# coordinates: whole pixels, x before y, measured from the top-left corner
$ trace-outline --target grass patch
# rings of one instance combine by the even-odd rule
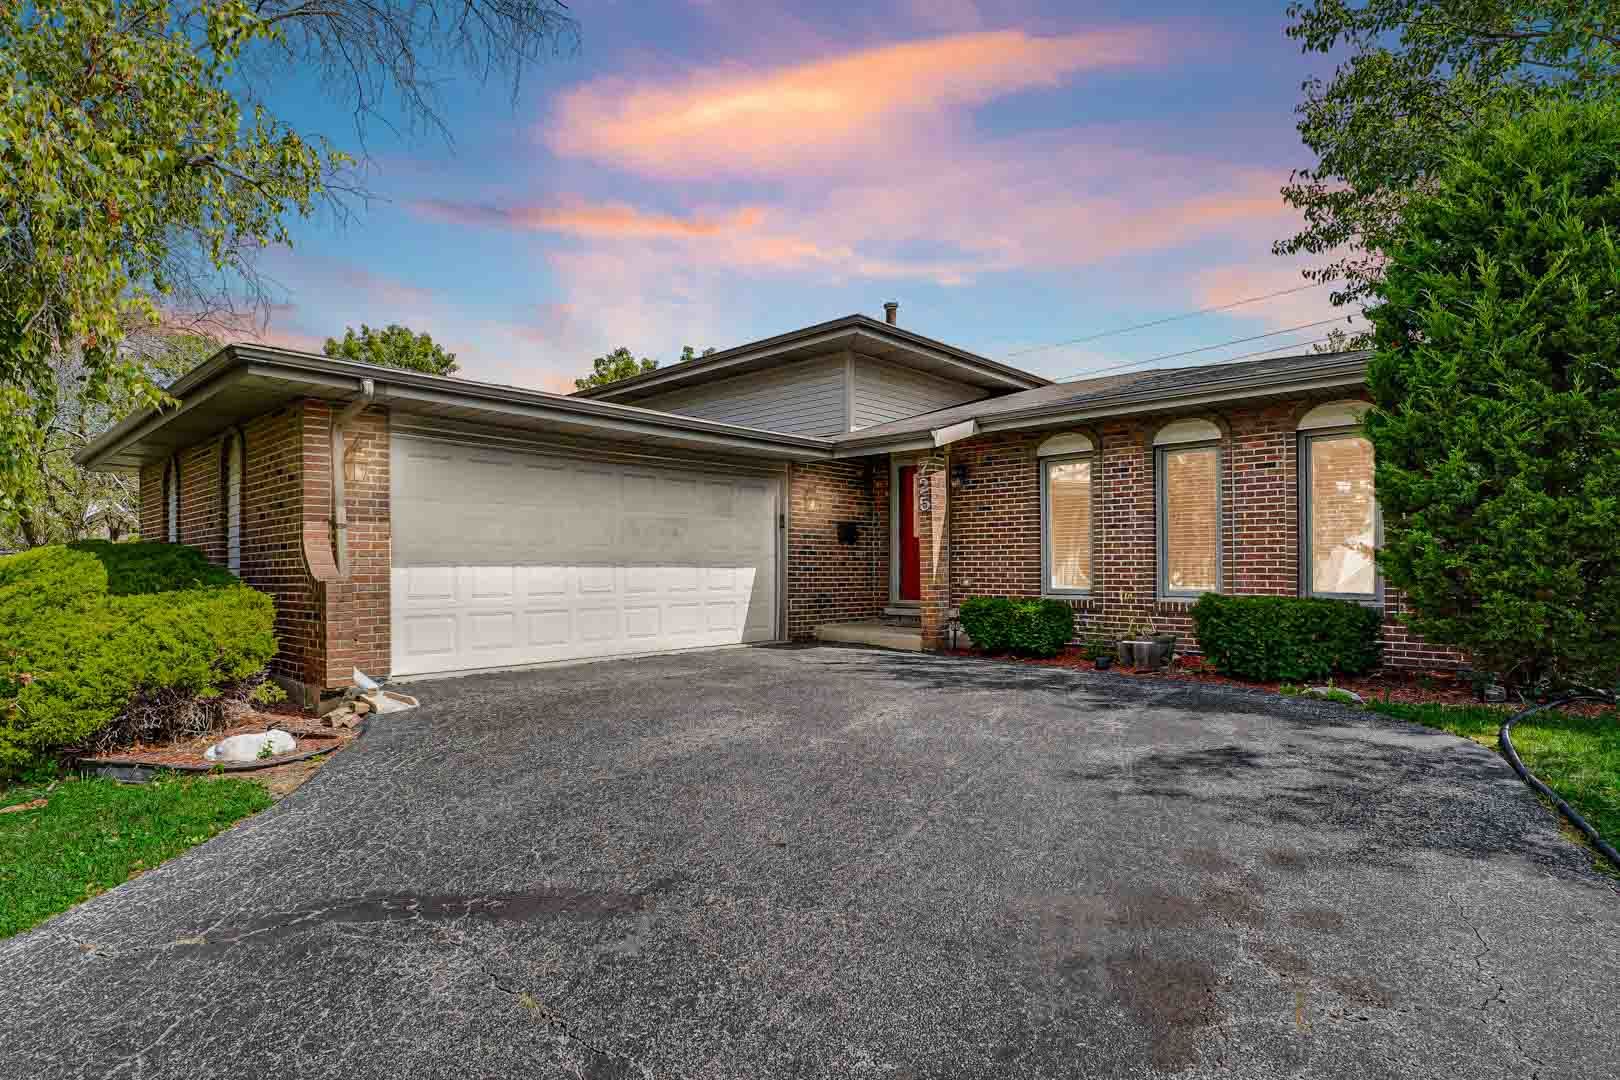
[[[124,785],[108,779],[63,779],[51,787],[43,783],[0,788],[0,808],[47,798],[46,805],[0,815],[0,939],[16,934],[114,886],[211,837],[237,821],[272,804],[266,789],[250,780],[173,776],[142,785]]]
[[[1620,715],[1613,712],[1591,717],[1544,711],[1514,726],[1513,743],[1526,766],[1581,814],[1611,845],[1620,846]],[[1497,708],[1371,701],[1367,707],[1384,715],[1451,732],[1498,750],[1497,734],[1507,712]]]

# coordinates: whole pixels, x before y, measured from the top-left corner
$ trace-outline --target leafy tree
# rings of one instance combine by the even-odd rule
[[[289,242],[287,222],[346,192],[348,155],[294,130],[271,111],[266,96],[292,67],[322,74],[335,98],[352,105],[358,123],[391,113],[440,128],[433,89],[455,68],[510,76],[514,95],[522,72],[574,28],[559,0],[230,0],[54,0],[50,4],[0,2],[0,329],[0,509],[15,515],[41,497],[35,461],[57,408],[57,358],[72,354],[84,373],[80,391],[91,401],[119,393],[157,404],[164,396],[143,365],[128,359],[121,345],[132,328],[234,307],[261,296],[252,256],[267,245]]]
[[[42,430],[37,450],[21,462],[38,497],[23,505],[0,506],[0,548],[26,548],[103,537],[117,541],[138,532],[138,483],[132,475],[84,471],[72,458],[94,438],[140,406],[144,399],[125,383],[111,383],[103,394],[92,397],[78,392],[86,377],[82,354],[75,351],[53,356],[52,367],[56,388],[55,409]],[[143,330],[126,335],[120,347],[121,362],[133,365],[154,385],[166,386],[210,356],[219,344],[205,334]]]
[[[1413,627],[1427,638],[1459,644],[1489,669],[1533,681],[1542,676],[1614,687],[1620,672],[1620,372],[1620,103],[1547,103],[1520,117],[1479,125],[1454,142],[1422,191],[1412,194],[1384,255],[1387,261],[1370,310],[1377,345],[1368,380],[1377,407],[1365,423],[1377,454],[1376,482],[1385,525],[1382,571],[1411,600]]]
[[[1329,79],[1305,82],[1297,127],[1304,143],[1318,157],[1315,167],[1295,172],[1282,194],[1304,214],[1303,229],[1273,248],[1279,254],[1311,253],[1329,260],[1306,272],[1314,280],[1344,282],[1334,299],[1342,304],[1364,298],[1380,271],[1379,252],[1393,240],[1407,199],[1442,165],[1453,142],[1486,114],[1524,111],[1552,92],[1599,100],[1620,95],[1620,6],[1609,0],[1304,0],[1290,4],[1288,33],[1308,53],[1350,52]]]
[[[584,390],[602,386],[657,369],[658,362],[650,358],[637,359],[626,347],[621,346],[609,353],[594,359],[592,372],[587,376],[575,379],[576,390]]]
[[[434,375],[450,375],[458,370],[454,353],[448,352],[426,333],[418,334],[403,326],[392,324],[382,330],[374,330],[363,323],[359,334],[347,327],[343,340],[327,338],[323,348],[325,356],[417,371]]]
[[[605,385],[655,370],[659,367],[659,362],[650,358],[637,359],[628,348],[621,346],[609,353],[593,360],[593,370],[588,376],[575,379],[576,390],[585,390]],[[691,345],[684,345],[678,362],[685,362],[715,353],[714,347],[706,347],[700,355]]]

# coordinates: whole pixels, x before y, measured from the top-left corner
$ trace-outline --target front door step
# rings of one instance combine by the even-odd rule
[[[858,644],[910,651],[924,651],[922,635],[919,626],[907,626],[876,620],[825,624],[817,628],[816,635],[819,640],[828,642]]]

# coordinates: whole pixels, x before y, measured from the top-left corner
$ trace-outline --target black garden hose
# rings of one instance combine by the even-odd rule
[[[1553,803],[1556,808],[1616,869],[1620,869],[1620,852],[1606,842],[1584,818],[1561,797],[1526,768],[1511,741],[1511,729],[1516,723],[1540,712],[1581,700],[1596,700],[1614,704],[1613,696],[1596,692],[1585,692],[1571,695],[1526,709],[1508,716],[1501,725],[1499,732],[1499,745],[1504,755],[1523,781],[1533,789]]]

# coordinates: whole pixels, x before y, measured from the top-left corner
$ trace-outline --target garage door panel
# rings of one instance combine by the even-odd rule
[[[598,594],[612,594],[616,588],[617,568],[612,566],[597,566],[576,567],[575,574],[578,592],[583,595]]]
[[[414,657],[454,657],[457,651],[457,621],[454,615],[446,613],[434,615],[419,615],[409,616],[403,620],[403,634],[399,635],[408,654]]]
[[[511,566],[477,566],[465,568],[464,579],[468,584],[467,598],[474,601],[485,602],[498,599],[511,600],[516,596],[515,584],[516,568]]]
[[[625,636],[630,639],[646,639],[659,637],[661,633],[661,613],[659,607],[655,605],[647,606],[626,606],[623,610]]]
[[[409,567],[404,578],[404,594],[407,599],[417,605],[431,601],[454,602],[457,576],[456,567]]]
[[[542,647],[566,645],[571,637],[571,614],[567,609],[529,610],[526,614],[527,637],[526,644],[532,647]]]
[[[509,650],[517,644],[516,633],[516,614],[510,611],[494,612],[471,612],[467,619],[469,631],[467,647],[473,651],[488,652],[494,650]]]
[[[599,642],[610,641],[619,635],[620,610],[616,607],[598,607],[581,608],[577,614],[578,637],[585,642]]]
[[[472,447],[396,435],[393,454],[393,571],[394,673],[405,675],[763,640],[776,637],[776,519],[779,485],[768,480],[658,467],[634,466]]]

